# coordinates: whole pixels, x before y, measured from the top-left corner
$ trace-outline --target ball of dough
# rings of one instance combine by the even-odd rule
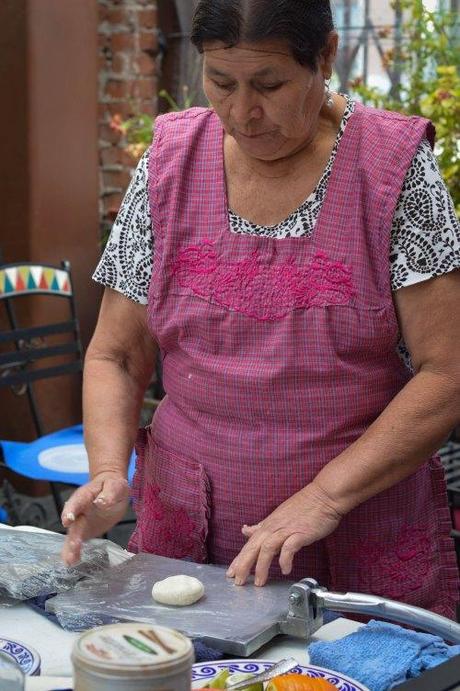
[[[178,575],[169,577],[161,581],[155,583],[152,590],[152,595],[153,599],[160,603],[169,605],[180,606],[185,606],[193,604],[199,600],[204,595],[204,584],[197,578],[185,575]]]

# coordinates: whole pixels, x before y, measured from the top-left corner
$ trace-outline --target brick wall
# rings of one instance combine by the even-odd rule
[[[105,235],[112,225],[136,162],[123,148],[123,139],[121,134],[110,126],[112,117],[119,114],[124,119],[141,112],[155,114],[157,107],[157,65],[158,43],[156,0],[98,0],[99,16],[99,106],[98,117],[100,164],[100,204],[101,236]]]

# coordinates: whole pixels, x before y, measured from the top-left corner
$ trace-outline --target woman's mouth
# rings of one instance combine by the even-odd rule
[[[246,139],[256,139],[273,134],[272,132],[265,132],[257,134],[250,134],[252,135],[245,134],[241,132],[238,132],[238,136],[240,136]]]

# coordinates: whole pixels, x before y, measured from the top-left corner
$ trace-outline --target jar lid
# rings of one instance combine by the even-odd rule
[[[99,627],[83,633],[75,644],[73,654],[76,660],[85,666],[96,667],[101,670],[120,670],[153,669],[164,670],[193,656],[193,650],[192,641],[174,629],[141,623],[123,623]]]

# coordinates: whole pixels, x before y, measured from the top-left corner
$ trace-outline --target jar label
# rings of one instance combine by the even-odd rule
[[[124,666],[153,665],[182,657],[190,647],[190,642],[181,634],[173,630],[157,627],[152,627],[147,624],[120,624],[105,627],[89,632],[81,637],[78,647],[80,652],[86,657],[99,662]]]

